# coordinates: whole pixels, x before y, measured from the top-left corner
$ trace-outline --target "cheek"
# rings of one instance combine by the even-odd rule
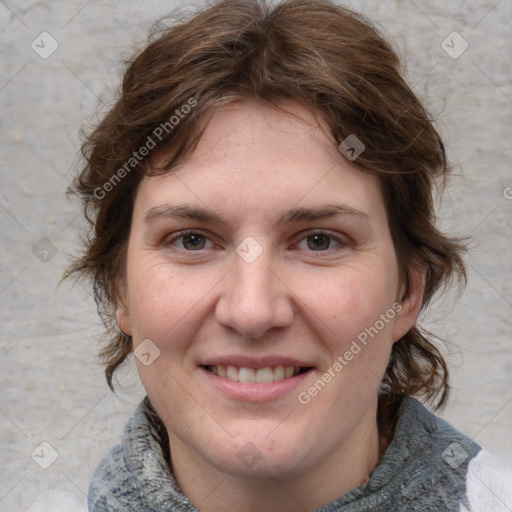
[[[134,330],[134,340],[136,344],[141,338],[146,337],[157,340],[161,337],[161,332],[170,321],[176,312],[176,281],[173,276],[160,270],[156,266],[146,270],[138,268],[131,274],[131,278],[130,313]]]
[[[210,272],[203,272],[196,269],[184,272],[160,261],[152,264],[150,257],[145,263],[139,259],[136,265],[132,265],[129,275],[130,291],[130,314],[133,330],[133,337],[135,346],[145,338],[149,338],[159,345],[162,350],[179,350],[181,344],[179,340],[185,337],[185,331],[189,332],[196,324],[192,320],[200,314],[203,305],[208,299],[208,294],[214,286],[218,278]],[[172,347],[168,342],[169,338],[173,340]]]
[[[339,270],[326,278],[320,287],[318,278],[309,280],[304,284],[302,295],[307,306],[315,316],[325,324],[326,329],[330,330],[334,336],[339,335],[345,340],[349,337],[355,337],[366,328],[374,325],[376,321],[392,307],[394,300],[395,279],[387,279],[385,271],[366,271],[354,268],[344,268]],[[384,327],[380,325],[382,331],[390,331],[391,322],[386,322]],[[391,311],[388,316],[394,317]]]
[[[373,268],[354,267],[341,270],[325,281],[322,289],[310,295],[308,303],[309,309],[310,328],[315,331],[316,337],[321,340],[328,355],[321,370],[324,378],[329,381],[329,390],[318,405],[322,402],[332,408],[357,407],[376,394],[389,360],[393,341],[393,329],[397,311],[393,307],[396,282],[390,277],[391,273]]]

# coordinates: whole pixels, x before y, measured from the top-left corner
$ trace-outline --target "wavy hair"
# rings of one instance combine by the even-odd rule
[[[425,271],[424,308],[436,292],[455,279],[465,283],[462,240],[445,236],[436,226],[433,198],[436,183],[442,187],[449,171],[444,146],[430,116],[404,80],[398,54],[367,18],[329,0],[285,0],[274,6],[252,0],[222,0],[169,27],[157,26],[144,49],[127,62],[118,100],[81,145],[85,164],[68,190],[79,196],[89,226],[83,252],[68,268],[64,276],[77,275],[91,280],[98,309],[107,329],[107,339],[101,353],[109,386],[113,389],[113,373],[132,351],[132,339],[117,328],[115,317],[117,287],[124,274],[127,244],[135,195],[140,181],[150,171],[140,148],[152,146],[150,152],[165,149],[169,157],[163,172],[169,172],[193,150],[201,135],[199,120],[208,112],[249,96],[278,108],[281,100],[289,97],[303,103],[325,122],[337,144],[354,134],[366,147],[355,163],[362,171],[376,174],[381,182],[401,278],[406,290],[413,270]],[[438,407],[445,404],[449,388],[447,364],[431,337],[417,325],[395,343],[380,392],[382,405],[404,395],[418,396]]]

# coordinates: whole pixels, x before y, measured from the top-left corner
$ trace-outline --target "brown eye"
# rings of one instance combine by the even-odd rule
[[[319,233],[320,234],[314,234],[307,237],[307,242],[308,248],[314,251],[322,251],[328,249],[331,243],[332,236],[331,238],[329,235]]]
[[[185,230],[180,232],[176,232],[163,239],[163,246],[167,249],[172,251],[175,253],[183,255],[188,253],[189,257],[193,257],[191,253],[197,253],[196,257],[203,257],[212,250],[217,248],[216,245],[208,235],[201,232],[202,231],[189,230]]]
[[[347,247],[348,242],[343,235],[339,236],[336,236],[327,232],[317,231],[309,234],[305,234],[295,246],[299,250],[308,252],[325,253],[330,255],[335,251],[342,251]]]
[[[181,236],[183,247],[187,250],[193,251],[196,250],[202,250],[205,246],[206,240],[205,236],[198,233],[192,233],[194,234],[189,234]]]

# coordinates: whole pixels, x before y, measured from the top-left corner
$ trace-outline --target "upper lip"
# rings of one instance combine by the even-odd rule
[[[238,356],[232,355],[234,356],[219,356],[206,359],[199,363],[199,366],[217,366],[221,365],[226,366],[231,365],[237,367],[243,367],[256,369],[279,366],[308,367],[313,367],[314,365],[309,362],[293,358],[274,355],[256,357]]]

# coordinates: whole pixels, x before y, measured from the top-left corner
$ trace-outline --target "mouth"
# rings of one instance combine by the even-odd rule
[[[224,378],[232,382],[238,382],[244,384],[272,384],[272,383],[286,380],[307,373],[314,369],[311,366],[307,367],[284,365],[269,366],[260,368],[240,367],[232,365],[222,365],[203,365],[202,367],[208,372],[219,377]]]
[[[278,355],[261,355],[257,357],[231,354],[200,361],[197,367],[199,371],[198,376],[205,386],[204,393],[208,394],[213,391],[215,397],[220,396],[236,402],[274,403],[279,400],[293,400],[293,391],[313,378],[317,368],[311,364],[311,360],[300,360],[286,356]]]

